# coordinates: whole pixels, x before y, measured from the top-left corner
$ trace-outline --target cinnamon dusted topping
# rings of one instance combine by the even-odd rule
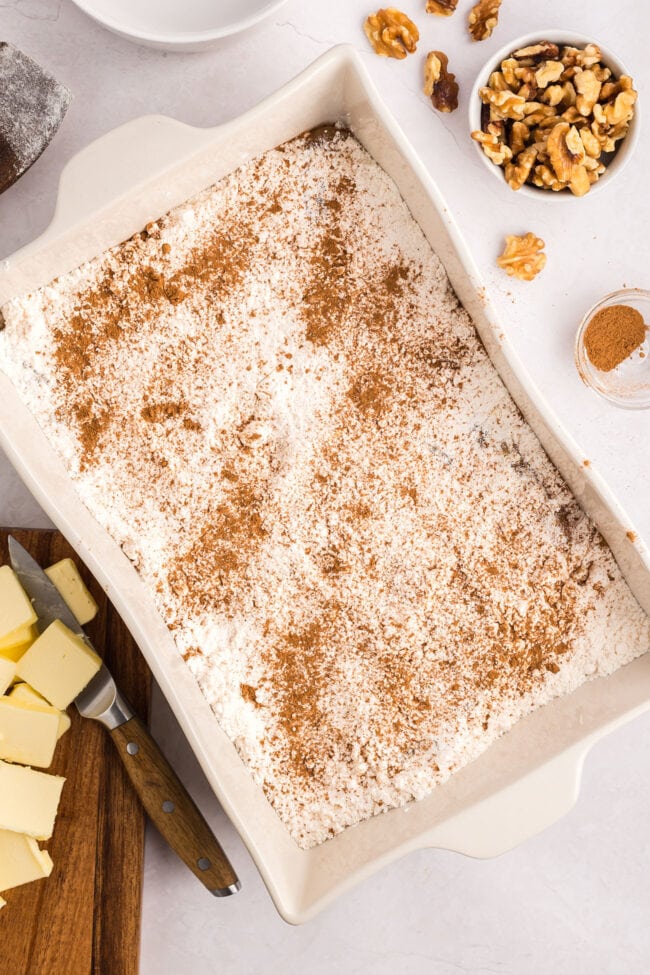
[[[581,510],[505,391],[443,270],[390,180],[349,134],[329,126],[270,151],[115,249],[35,294],[5,305],[0,359],[73,473],[82,499],[135,563],[216,714],[297,842],[309,846],[374,813],[425,795],[533,708],[648,649],[650,630],[605,545]]]

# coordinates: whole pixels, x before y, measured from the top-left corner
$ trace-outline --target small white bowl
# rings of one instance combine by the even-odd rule
[[[589,43],[596,43],[601,50],[603,63],[610,68],[616,77],[630,73],[617,56],[590,35],[557,29],[537,30],[510,41],[488,59],[478,73],[469,97],[469,116],[470,132],[481,129],[481,102],[478,90],[486,85],[491,74],[515,50],[546,40],[564,46],[583,47]],[[631,155],[638,140],[639,130],[639,104],[636,100],[634,116],[630,123],[628,133],[620,143],[603,174],[584,197],[577,197],[567,190],[556,192],[524,184],[518,191],[512,191],[505,181],[503,169],[490,161],[478,143],[474,142],[477,152],[483,163],[489,170],[509,191],[538,199],[543,198],[550,200],[575,200],[589,198],[609,185],[617,174],[621,172]]]
[[[117,35],[145,46],[180,52],[197,52],[213,46],[223,38],[246,30],[281,7],[287,0],[72,0],[76,5],[91,18]]]

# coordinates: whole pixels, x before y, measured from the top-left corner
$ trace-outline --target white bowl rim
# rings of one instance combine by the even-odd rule
[[[619,75],[630,73],[617,55],[589,34],[558,28],[541,28],[517,37],[507,42],[487,59],[478,71],[469,95],[468,112],[470,132],[480,128],[480,100],[477,92],[498,64],[513,51],[542,40],[548,40],[555,43],[582,46],[591,43],[597,44],[603,54],[603,61]],[[572,193],[547,191],[525,185],[516,192],[529,198],[566,201],[589,198],[609,185],[615,176],[621,172],[631,156],[638,141],[640,122],[639,103],[637,99],[633,118],[627,134],[605,172],[584,197],[576,197]],[[484,164],[498,181],[506,186],[503,170],[490,161],[476,142],[475,148]]]
[[[194,31],[171,32],[167,31],[144,31],[135,29],[97,11],[93,0],[71,0],[75,5],[84,13],[106,28],[122,36],[149,43],[171,45],[183,45],[208,42],[213,41],[245,31],[282,7],[288,0],[266,0],[257,12],[223,27]]]

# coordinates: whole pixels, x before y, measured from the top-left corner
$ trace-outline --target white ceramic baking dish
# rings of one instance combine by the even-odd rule
[[[590,745],[609,730],[650,706],[650,653],[608,678],[595,681],[522,721],[482,756],[422,801],[371,819],[306,852],[295,845],[218,725],[132,565],[83,506],[62,464],[5,376],[0,371],[0,430],[3,447],[30,489],[106,589],[136,639],[189,740],[213,788],[246,843],[282,916],[290,922],[304,922],[341,892],[395,858],[419,847],[439,847],[485,858],[506,851],[546,827],[568,811],[575,802],[583,759]],[[0,302],[39,286],[132,234],[148,222],[260,153],[320,123],[343,119],[395,182],[432,245],[443,260],[456,291],[475,322],[493,362],[546,449],[609,542],[628,581],[640,602],[650,612],[650,561],[640,542],[633,544],[625,536],[632,527],[596,471],[583,466],[580,451],[548,409],[496,325],[472,259],[439,192],[380,99],[357,55],[350,48],[337,46],[297,78],[245,115],[215,129],[199,130],[163,117],[142,117],[110,133],[80,153],[63,172],[57,209],[51,226],[38,240],[11,257],[0,274]]]

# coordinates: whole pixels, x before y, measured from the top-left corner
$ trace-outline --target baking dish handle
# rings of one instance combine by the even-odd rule
[[[100,137],[78,152],[67,164],[61,174],[54,217],[47,232],[48,237],[61,234],[90,214],[112,203],[139,181],[150,178],[153,158],[157,170],[174,164],[207,144],[214,136],[215,128],[197,128],[163,115],[149,115],[132,120]],[[111,159],[111,167],[106,167],[106,159]]]
[[[478,858],[489,858],[505,853],[554,824],[570,811],[577,801],[584,761],[589,749],[599,735],[580,742],[530,772],[510,785],[475,803],[435,828],[430,835],[430,845],[454,851]]]

